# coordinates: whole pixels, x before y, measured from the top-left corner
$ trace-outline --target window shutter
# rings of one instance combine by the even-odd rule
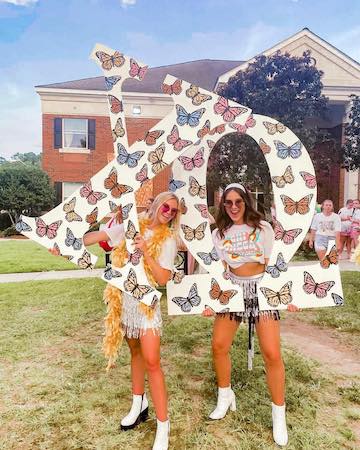
[[[95,137],[96,125],[96,120],[94,119],[89,119],[88,122],[88,147],[89,149],[93,150],[95,149],[96,135]]]
[[[56,182],[54,183],[55,197],[55,206],[60,205],[58,204],[62,203],[62,182]]]
[[[60,148],[62,148],[62,119],[60,118],[55,118],[54,121],[54,147],[55,149]]]

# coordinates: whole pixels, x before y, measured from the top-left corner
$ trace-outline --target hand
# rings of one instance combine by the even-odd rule
[[[55,248],[50,248],[49,247],[48,252],[55,256],[58,256],[58,254]]]
[[[135,249],[137,249],[141,250],[144,255],[144,257],[147,253],[147,251],[148,251],[146,242],[140,234],[137,234],[134,239],[133,242]]]
[[[202,313],[202,316],[205,317],[210,317],[215,316],[215,315],[214,311],[209,308],[205,308]]]
[[[290,304],[288,305],[287,306],[287,310],[290,312],[301,312],[301,309],[296,306],[297,305]]]
[[[312,249],[313,247],[313,241],[311,238],[308,242],[309,247]]]

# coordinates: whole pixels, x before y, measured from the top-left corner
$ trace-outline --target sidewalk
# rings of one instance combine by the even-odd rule
[[[22,273],[0,274],[0,283],[2,283],[32,281],[53,280],[57,280],[73,278],[101,277],[101,276],[105,269],[95,269],[91,270],[78,270],[56,271],[42,272]],[[360,272],[360,266],[347,260],[340,260],[339,265],[341,271],[355,271]],[[297,261],[289,264],[289,266],[310,265],[316,261]]]

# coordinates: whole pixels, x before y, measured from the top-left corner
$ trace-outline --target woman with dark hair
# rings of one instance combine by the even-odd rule
[[[233,183],[226,187],[221,199],[216,221],[219,227],[212,232],[215,247],[226,268],[227,274],[234,284],[241,286],[243,290],[245,308],[245,312],[218,313],[215,318],[212,341],[213,359],[218,385],[218,399],[216,409],[208,416],[214,420],[224,418],[229,408],[234,412],[236,408],[235,395],[230,386],[231,370],[230,349],[239,324],[246,321],[251,325],[255,324],[260,346],[266,369],[266,377],[272,401],[273,435],[275,442],[279,445],[286,445],[288,440],[285,415],[285,372],[280,349],[280,341],[279,314],[278,310],[260,311],[257,294],[257,287],[263,275],[270,256],[274,240],[274,233],[270,224],[263,220],[261,215],[253,206],[251,195],[240,183]],[[214,314],[208,309],[202,315],[209,316]],[[293,305],[288,310],[298,310]]]

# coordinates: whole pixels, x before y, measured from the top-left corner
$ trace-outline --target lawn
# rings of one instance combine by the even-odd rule
[[[0,273],[40,272],[44,271],[61,270],[69,270],[80,269],[77,265],[70,262],[63,258],[51,255],[45,248],[34,242],[29,240],[2,240],[0,243]],[[98,268],[105,266],[105,252],[97,245],[92,245],[87,249],[92,253],[98,256],[98,260],[95,267]]]
[[[155,419],[152,407],[149,420],[134,431],[118,432],[118,420],[126,413],[130,402],[129,354],[124,345],[116,368],[108,375],[105,371],[106,363],[101,354],[101,346],[104,306],[101,299],[104,283],[97,279],[15,283],[2,284],[0,294],[1,405],[0,449],[61,449],[138,450],[151,448],[155,430]],[[210,354],[211,320],[198,317],[167,317],[164,310],[165,323],[162,350],[163,365],[166,375],[170,400],[170,414],[172,426],[170,448],[178,450],[186,449],[207,450],[213,449],[265,450],[278,448],[272,444],[270,404],[265,384],[263,364],[257,348],[253,372],[246,370],[246,328],[241,328],[232,351],[233,367],[232,384],[237,396],[237,412],[228,414],[224,420],[215,422],[207,421],[207,415],[216,402],[215,383]],[[287,370],[287,400],[290,441],[288,450],[335,450],[356,448],[355,437],[350,427],[359,419],[360,387],[357,383],[325,373],[322,368],[306,360],[293,351],[285,350],[284,357]]]

